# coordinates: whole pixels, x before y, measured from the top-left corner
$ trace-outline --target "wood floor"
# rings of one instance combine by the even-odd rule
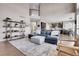
[[[8,42],[7,41],[5,42],[0,42],[0,56],[24,56],[24,54],[23,54],[18,50],[14,47]]]
[[[24,54],[22,53],[17,49],[8,42],[7,41],[5,42],[0,42],[0,56],[24,56]],[[59,38],[62,39],[71,39],[71,38],[67,36],[63,36],[63,35]]]

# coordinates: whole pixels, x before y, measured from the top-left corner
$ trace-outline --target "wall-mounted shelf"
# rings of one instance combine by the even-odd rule
[[[13,28],[26,28],[24,27],[19,27],[21,26],[16,27],[12,26],[4,26],[2,27]]]
[[[23,22],[13,21],[7,20],[2,20],[5,22],[10,22],[15,23],[19,23],[26,24]]]
[[[10,18],[7,17],[4,21],[3,19],[4,24],[3,28],[4,26],[5,30],[3,33],[5,34],[5,37],[2,39],[12,40],[22,38],[26,37],[25,36],[24,31],[25,33],[24,27],[25,29],[25,22],[22,21],[24,20],[18,21],[14,21]],[[17,34],[18,33],[20,34]]]

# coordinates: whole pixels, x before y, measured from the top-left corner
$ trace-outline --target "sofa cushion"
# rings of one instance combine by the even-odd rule
[[[47,35],[51,35],[51,31],[49,30],[47,30],[46,33]]]
[[[56,39],[58,38],[52,37],[46,37],[45,40],[45,42],[52,44],[55,44],[56,45],[58,40]]]
[[[60,35],[60,31],[52,31],[51,36],[59,36]]]
[[[42,34],[46,34],[46,30],[42,30],[41,33]]]

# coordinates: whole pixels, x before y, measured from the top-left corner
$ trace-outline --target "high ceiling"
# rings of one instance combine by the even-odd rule
[[[29,5],[31,10],[32,9],[38,9],[39,8],[39,4],[37,3],[31,3]]]
[[[53,22],[58,22],[72,20],[76,20],[74,19],[75,13],[75,4],[73,3],[40,3],[40,16],[42,21],[46,21],[50,23]]]
[[[37,15],[35,15],[35,11],[33,15],[32,13],[32,19],[30,20],[34,20],[37,21],[38,19],[43,20],[49,22],[55,22],[60,20],[60,21],[64,20],[62,21],[69,20],[73,19],[72,20],[75,18],[74,17],[74,9],[75,11],[74,7],[75,5],[71,3],[41,3],[40,6],[40,17]],[[10,8],[9,9],[11,9],[12,12],[12,10],[17,11],[19,13],[23,14],[23,15],[24,16],[28,16],[26,15],[25,15],[24,14],[28,13],[26,11],[27,9],[25,8],[31,9],[38,9],[39,7],[39,3],[29,3],[29,8],[28,8],[27,3],[14,3],[10,5],[12,6],[10,7],[9,6],[10,4],[8,4],[4,3],[6,4],[1,4],[1,6],[5,6],[3,5],[7,6],[6,5]],[[3,10],[2,8],[1,10]],[[78,3],[78,5],[79,5],[79,4]],[[18,8],[17,9],[17,7],[18,7]],[[13,8],[14,8],[15,9],[13,9]],[[79,11],[79,8],[78,9]],[[28,12],[29,12],[29,11],[28,10]],[[15,13],[16,13],[16,12],[15,11]],[[70,18],[71,18],[72,19],[70,19]]]

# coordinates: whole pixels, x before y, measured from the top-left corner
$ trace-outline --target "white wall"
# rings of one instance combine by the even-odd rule
[[[3,27],[2,27],[4,23],[3,23],[2,19],[3,20],[7,17],[9,17],[14,20],[18,21],[23,20],[27,23],[25,24],[30,24],[29,11],[29,4],[19,4],[21,3],[17,4],[9,4],[5,3],[7,4],[0,4],[0,41],[3,40],[3,36],[4,36],[2,32],[5,31]],[[30,32],[30,26],[29,26],[25,28],[25,32],[26,30],[25,34],[31,33]]]
[[[79,15],[77,15],[77,33],[79,36]]]
[[[66,20],[71,20],[68,18],[72,18],[70,17],[74,18],[73,9],[74,11],[74,5],[73,4],[65,3],[44,3],[46,4],[43,3],[41,4],[40,5],[40,11],[41,19],[51,23],[52,22],[60,22]]]
[[[77,33],[79,36],[79,3],[77,3]]]
[[[46,30],[51,30],[50,25],[52,24],[46,23]]]

